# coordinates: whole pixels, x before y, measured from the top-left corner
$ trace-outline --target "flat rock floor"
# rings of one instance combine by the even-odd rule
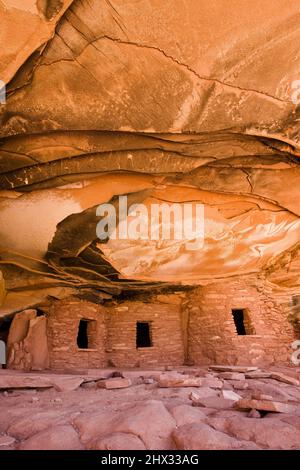
[[[273,367],[268,369],[216,367],[212,369],[201,367],[181,367],[174,370],[92,370],[69,373],[25,373],[0,369],[0,450],[63,449],[135,450],[144,449],[189,449],[193,450],[216,449],[300,449],[300,367]]]

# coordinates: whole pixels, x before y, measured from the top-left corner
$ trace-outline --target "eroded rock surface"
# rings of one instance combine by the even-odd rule
[[[230,9],[227,2],[156,0],[1,0],[0,5],[0,339],[7,342],[8,367],[28,371],[56,368],[92,367],[155,364],[226,364],[204,371],[160,371],[147,377],[131,374],[116,377],[73,375],[3,373],[0,377],[0,448],[39,449],[218,449],[297,448],[299,439],[299,376],[292,341],[300,337],[300,212],[299,69],[300,61],[299,2],[295,0],[266,2],[235,2]],[[204,224],[202,236],[184,232],[184,237],[148,238],[152,207],[162,203],[169,211],[175,203],[181,212],[188,203],[192,209],[189,221],[195,224],[200,206]],[[118,214],[121,204],[119,196],[127,196],[127,205],[146,210],[138,238],[114,236],[135,218],[132,209],[124,219],[117,215],[115,226],[102,241],[97,234],[99,204],[110,204]],[[142,315],[156,328],[152,355],[140,351],[134,328]],[[97,320],[98,336],[81,347],[78,341],[79,324],[89,312],[89,323]],[[296,370],[257,370],[261,365],[292,362]],[[244,332],[239,332],[233,318],[233,309],[243,309]],[[163,222],[159,219],[155,230],[163,230]],[[246,318],[249,308],[254,322]]]
[[[224,407],[223,393],[228,392],[229,380],[223,379],[223,390],[196,385],[186,393],[187,388],[170,385],[163,388],[158,385],[159,375],[156,370],[140,372],[134,371],[137,378],[148,378],[156,376],[150,384],[139,382],[127,388],[115,389],[77,387],[60,391],[54,388],[41,391],[39,383],[33,384],[27,379],[34,374],[21,374],[15,371],[9,372],[12,377],[18,377],[18,383],[12,381],[6,390],[0,390],[0,448],[28,450],[50,449],[59,450],[63,448],[72,449],[110,450],[165,450],[262,449],[299,449],[300,417],[290,412],[291,407],[300,408],[300,397],[291,399],[288,395],[280,401],[282,409],[259,413],[259,402],[250,398],[260,393],[256,385],[257,379],[248,379],[249,383],[254,383],[250,390],[241,390],[239,395],[253,407],[250,411],[232,407],[229,399]],[[277,382],[277,388],[284,391],[289,386],[295,393],[299,392],[298,386]],[[210,397],[206,403],[204,399],[201,405],[193,406],[195,395]],[[61,374],[45,373],[45,380],[59,381]],[[92,379],[92,370],[81,377],[84,382]],[[264,401],[272,406],[274,402],[271,396],[264,395]],[[78,375],[63,376],[64,380],[78,380]],[[300,374],[299,370],[291,369],[287,375]],[[0,370],[0,384],[2,379],[8,373]],[[190,369],[190,376],[196,378],[197,371]],[[123,370],[125,375],[133,372]]]
[[[152,289],[161,283],[204,284],[225,276],[264,272],[275,285],[288,286],[293,291],[298,288],[299,196],[299,147],[296,80],[299,68],[298,4],[295,0],[253,5],[251,9],[241,3],[234,4],[234,16],[224,0],[213,6],[190,0],[173,8],[170,1],[115,1],[93,0],[88,2],[45,0],[20,2],[4,0],[0,11],[6,26],[2,41],[10,47],[3,47],[0,77],[7,85],[7,103],[0,106],[1,138],[0,158],[1,216],[1,260],[8,293],[1,311],[5,314],[38,304],[50,295],[64,297],[80,287],[89,296],[91,287],[99,292],[118,294],[123,290]],[[205,244],[193,252],[186,250],[186,241],[116,240],[100,243],[96,236],[96,207],[121,194],[130,196],[129,204],[143,202],[146,207],[163,200],[166,204],[191,202],[205,205]]]

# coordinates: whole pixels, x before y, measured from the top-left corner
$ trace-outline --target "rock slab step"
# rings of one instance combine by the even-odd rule
[[[244,373],[248,372],[257,371],[258,369],[258,367],[252,366],[237,366],[219,365],[213,365],[208,368],[214,371],[227,372],[239,372]]]
[[[159,387],[165,388],[182,387],[207,387],[219,389],[223,388],[223,382],[217,378],[211,377],[191,377],[187,375],[184,375],[176,373],[161,374],[158,379],[158,383]]]
[[[294,378],[278,372],[272,372],[271,374],[271,378],[287,384],[298,386],[300,385],[300,381],[295,378]]]
[[[227,380],[238,381],[244,381],[245,379],[245,374],[240,372],[222,372],[218,374],[220,378]]]
[[[249,410],[254,409],[258,410],[265,411],[280,413],[300,414],[300,406],[291,405],[286,403],[279,402],[266,400],[246,399],[241,399],[235,403],[235,408],[242,410]]]
[[[243,398],[238,394],[230,390],[223,390],[222,393],[223,398],[235,402]]]
[[[118,389],[127,388],[131,386],[133,382],[129,379],[123,378],[116,377],[118,378],[113,378],[97,382],[97,387],[99,388],[112,389]]]
[[[199,398],[195,398],[195,397],[191,395],[190,398],[194,406],[204,407],[209,408],[215,409],[224,410],[232,408],[235,403],[233,400],[226,399],[222,397],[215,397]]]

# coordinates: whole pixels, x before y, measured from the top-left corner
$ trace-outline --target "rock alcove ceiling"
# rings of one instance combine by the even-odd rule
[[[75,291],[88,298],[95,295],[101,299],[126,292],[202,284],[241,274],[259,273],[280,289],[299,290],[300,258],[298,248],[300,237],[299,106],[293,102],[293,83],[299,78],[300,56],[299,3],[295,0],[252,0],[250,9],[246,2],[220,0],[207,3],[203,0],[113,0],[68,1],[58,0],[0,0],[0,78],[7,86],[7,102],[0,105],[0,261],[6,289],[6,299],[1,309],[3,315],[43,302],[49,295],[60,298]],[[96,206],[110,201],[117,206],[117,195],[127,195],[131,203],[172,202],[200,202],[205,206],[205,244],[199,251],[188,252],[182,242],[110,241],[100,244],[96,237]]]

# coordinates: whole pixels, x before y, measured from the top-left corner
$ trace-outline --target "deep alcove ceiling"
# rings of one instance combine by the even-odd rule
[[[209,283],[213,280],[249,273],[263,273],[270,281],[283,288],[299,289],[300,258],[298,251],[300,236],[299,106],[293,98],[295,80],[299,80],[300,58],[299,2],[295,0],[253,0],[249,3],[239,1],[109,0],[70,1],[54,0],[0,0],[0,78],[7,84],[7,103],[0,106],[0,261],[8,296],[2,312],[6,313],[41,302],[49,295],[64,297],[75,290],[84,296],[98,295],[102,298],[128,291]],[[113,241],[100,244],[96,237],[96,206],[109,201],[118,206],[117,195],[127,195],[132,203],[170,202],[199,202],[205,205],[205,245],[199,251],[188,252],[180,242]]]

